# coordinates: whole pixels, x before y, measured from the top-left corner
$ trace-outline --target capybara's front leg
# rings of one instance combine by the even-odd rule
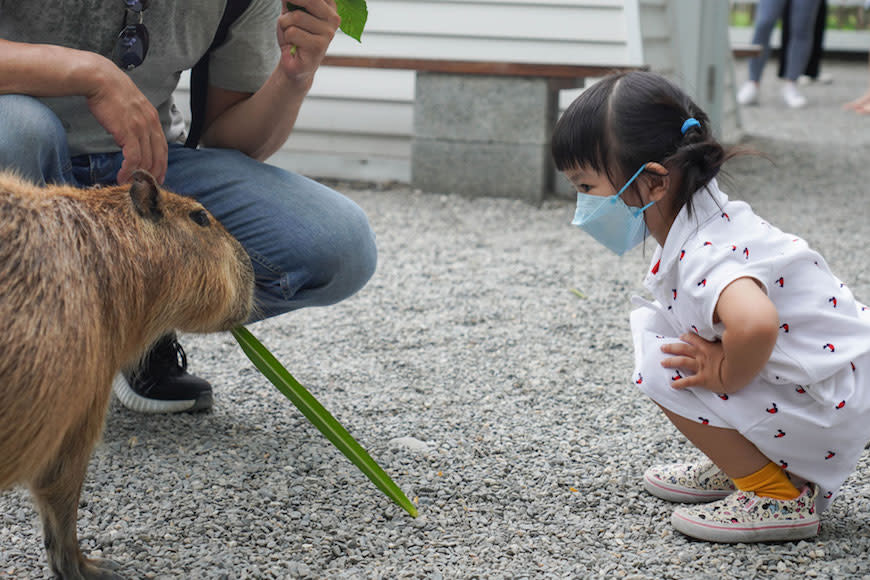
[[[70,429],[56,456],[31,483],[30,489],[40,514],[43,527],[44,542],[50,567],[57,577],[66,580],[119,580],[123,578],[112,571],[118,566],[112,562],[85,559],[79,549],[77,534],[77,514],[79,499],[90,456],[102,423],[101,417],[85,419],[77,428]],[[94,419],[98,424],[95,434]]]

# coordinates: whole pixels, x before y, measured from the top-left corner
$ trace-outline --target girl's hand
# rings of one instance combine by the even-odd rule
[[[718,393],[734,393],[748,385],[761,371],[768,362],[778,339],[779,321],[776,308],[755,278],[743,277],[733,281],[722,291],[714,312],[713,322],[724,325],[721,341],[710,342],[693,333],[685,334],[680,337],[683,343],[674,343],[662,346],[662,351],[676,356],[664,359],[661,364],[667,368],[680,368],[689,371],[689,376],[676,379],[671,385],[675,388],[699,387]]]
[[[292,0],[292,4],[299,8],[288,12],[287,0],[282,0],[282,13],[277,22],[277,37],[281,52],[280,67],[289,78],[302,81],[312,79],[339,27],[340,23],[335,0]]]
[[[727,390],[723,382],[722,373],[725,357],[725,351],[720,341],[711,342],[693,333],[687,333],[680,336],[681,342],[666,344],[661,347],[662,352],[676,356],[664,359],[661,364],[664,368],[687,370],[690,374],[675,379],[670,385],[676,389],[684,389],[690,387],[700,387],[715,392],[721,393]]]

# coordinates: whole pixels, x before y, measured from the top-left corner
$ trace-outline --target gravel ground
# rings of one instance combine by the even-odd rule
[[[303,311],[250,326],[252,330],[333,413],[420,506],[417,520],[395,507],[253,369],[229,335],[184,337],[192,370],[214,382],[217,404],[210,414],[142,417],[112,403],[103,442],[96,451],[82,497],[79,528],[84,551],[118,560],[130,578],[752,578],[870,578],[870,455],[866,455],[823,520],[820,537],[809,542],[750,545],[713,545],[689,540],[669,528],[670,505],[643,493],[639,476],[651,462],[670,462],[696,455],[649,400],[639,397],[629,383],[633,359],[627,317],[652,247],[616,259],[571,225],[573,202],[553,199],[538,209],[517,201],[415,192],[400,186],[338,186],[366,209],[378,234],[381,260],[376,276],[356,297],[330,308]],[[764,86],[764,106],[745,110],[746,142],[766,152],[774,163],[756,158],[733,164],[731,193],[748,201],[772,223],[806,237],[861,299],[870,300],[870,270],[867,266],[870,118],[839,110],[841,103],[865,91],[867,63],[826,63],[836,83],[805,89],[813,104],[803,111],[783,110],[772,82]],[[0,494],[0,577],[41,578],[48,575],[35,513],[24,490]]]

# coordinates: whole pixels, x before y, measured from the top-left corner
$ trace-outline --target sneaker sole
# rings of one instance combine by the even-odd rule
[[[645,474],[643,480],[644,489],[652,495],[664,500],[677,503],[707,503],[725,498],[734,492],[734,489],[726,490],[703,490],[688,488],[666,483],[660,480],[651,478]]]
[[[206,411],[213,406],[213,395],[207,391],[197,398],[192,400],[162,400],[143,397],[132,390],[122,374],[118,373],[113,381],[113,392],[122,404],[127,408],[133,411],[146,414],[168,414],[186,412]]]
[[[818,517],[794,522],[764,523],[753,526],[752,525],[732,526],[708,522],[687,517],[675,511],[672,515],[671,522],[674,528],[685,535],[702,540],[720,543],[744,543],[790,541],[811,538],[818,534],[820,523]]]

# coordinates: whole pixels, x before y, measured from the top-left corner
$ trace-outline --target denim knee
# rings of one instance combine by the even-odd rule
[[[306,307],[332,305],[352,296],[364,287],[376,270],[378,253],[374,234],[364,211],[352,201],[346,199],[341,208],[333,212],[329,220],[329,226],[335,234],[328,239],[321,238],[304,252],[306,259],[286,266],[275,262],[283,252],[280,246],[275,246],[271,260],[254,254],[252,260],[257,278],[255,289],[255,308],[254,319],[259,320]],[[294,260],[298,260],[298,255],[294,254]]]
[[[66,183],[71,181],[71,164],[67,142],[66,132],[60,120],[53,111],[37,99],[26,95],[10,94],[0,96],[0,168],[15,170],[19,175],[40,185],[48,183]]]

